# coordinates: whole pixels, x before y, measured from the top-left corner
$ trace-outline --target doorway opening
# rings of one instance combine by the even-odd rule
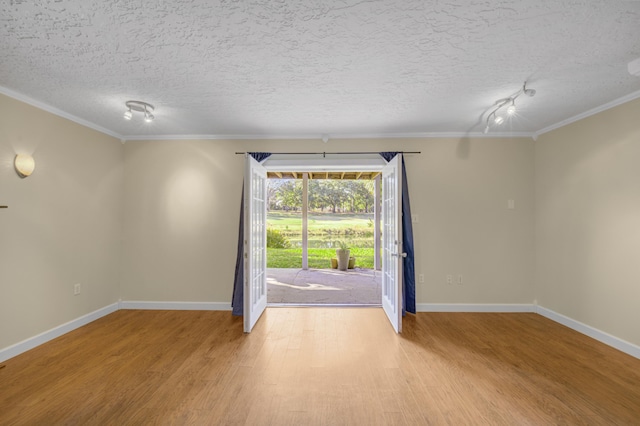
[[[363,170],[341,170],[323,171],[300,169],[296,170],[268,170],[267,177],[267,302],[270,306],[287,305],[357,306],[381,306],[380,215],[381,176],[379,171]]]
[[[265,158],[265,153],[251,153],[246,155],[242,211],[242,238],[239,243],[238,259],[243,259],[241,272],[236,274],[234,297],[235,304],[240,296],[243,304],[242,312],[245,332],[249,333],[266,309],[267,303],[267,250],[266,246],[267,210],[267,172],[272,171],[296,171],[301,169],[327,172],[341,170],[347,171],[360,170],[381,172],[381,221],[373,221],[380,224],[383,244],[381,248],[382,282],[381,289],[382,301],[381,306],[397,334],[402,330],[403,295],[403,260],[408,254],[403,251],[403,189],[404,173],[402,163],[402,153],[379,153],[378,160],[359,158],[360,166],[354,164],[354,160],[336,159],[325,163],[326,153],[321,153],[322,159],[299,163],[285,160],[281,162],[268,159],[262,164],[255,158]],[[307,198],[303,210],[303,227],[308,226]],[[308,257],[307,250],[303,250],[302,262],[303,268],[308,266]],[[352,154],[360,155],[372,153],[342,153],[337,155],[341,156]],[[298,153],[287,153],[286,155],[301,155]],[[306,231],[302,233],[305,240],[307,235]],[[282,165],[295,166],[288,169]],[[242,287],[238,287],[238,281],[242,282]],[[340,166],[348,161],[347,167]],[[408,211],[405,217],[411,217]]]

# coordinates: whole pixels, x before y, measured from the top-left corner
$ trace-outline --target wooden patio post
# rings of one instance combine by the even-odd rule
[[[381,210],[381,175],[377,175],[374,181],[374,270],[381,270],[381,259],[380,255],[381,241],[381,232],[380,228]]]
[[[302,210],[302,270],[308,270],[308,173],[303,173]]]

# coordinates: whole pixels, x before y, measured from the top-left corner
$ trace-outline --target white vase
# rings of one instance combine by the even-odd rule
[[[350,250],[348,249],[336,249],[336,254],[338,262],[338,269],[342,271],[346,271],[348,269],[348,265],[350,256]]]

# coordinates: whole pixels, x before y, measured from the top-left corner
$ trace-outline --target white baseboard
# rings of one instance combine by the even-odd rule
[[[417,312],[479,312],[512,313],[533,312],[541,315],[553,321],[568,327],[574,330],[639,359],[640,359],[640,346],[631,343],[590,326],[543,307],[532,304],[417,304]]]
[[[148,310],[198,310],[221,311],[231,311],[231,302],[174,302],[152,301],[120,301],[120,309],[124,309],[131,310],[135,309]]]
[[[590,337],[616,349],[617,349],[634,357],[640,359],[640,347],[590,326],[570,318],[546,308],[540,306],[536,306],[536,312],[545,317]]]
[[[535,312],[535,305],[531,304],[465,304],[462,303],[458,304],[416,304],[417,312],[452,312],[503,313],[512,313]]]
[[[38,346],[120,309],[169,310],[210,310],[231,311],[230,302],[163,302],[141,301],[120,301],[97,310],[6,348],[0,350],[0,363]],[[417,304],[417,312],[472,312],[519,313],[534,312],[628,354],[640,360],[640,346],[638,346],[546,308],[532,304]]]
[[[0,363],[49,341],[116,311],[120,309],[175,310],[212,310],[231,311],[230,302],[159,302],[137,301],[119,301],[56,327],[30,338],[0,350]]]
[[[119,309],[118,303],[114,303],[75,319],[32,337],[0,350],[0,363],[27,351],[87,324],[116,311]]]

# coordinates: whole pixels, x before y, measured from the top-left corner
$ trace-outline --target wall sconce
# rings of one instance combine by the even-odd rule
[[[19,154],[15,156],[14,164],[16,171],[21,178],[25,178],[31,175],[35,168],[35,163],[34,159],[31,155],[25,154]]]

